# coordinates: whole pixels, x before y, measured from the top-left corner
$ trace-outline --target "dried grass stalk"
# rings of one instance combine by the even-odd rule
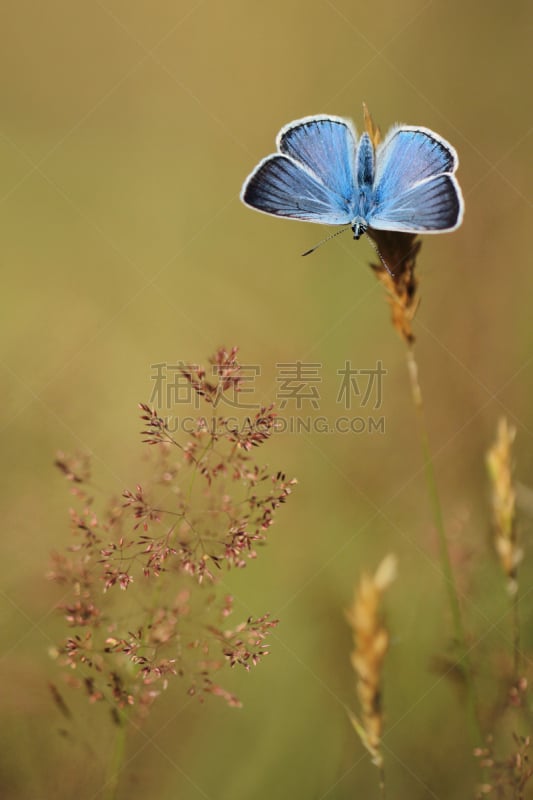
[[[389,554],[381,563],[373,576],[364,572],[356,589],[353,604],[346,612],[346,616],[353,633],[354,645],[350,658],[356,677],[356,691],[360,707],[359,718],[350,712],[350,719],[363,744],[369,752],[375,765],[380,769],[384,766],[381,748],[381,739],[383,727],[382,692],[382,671],[384,659],[389,646],[389,634],[383,622],[380,608],[383,593],[396,577],[397,561],[395,556]]]
[[[513,481],[512,446],[516,435],[516,429],[508,423],[507,419],[503,417],[499,420],[496,440],[487,452],[486,461],[492,488],[492,507],[494,526],[494,544],[503,570],[509,581],[509,590],[511,594],[515,594],[517,590],[517,568],[522,558],[522,550],[518,547],[516,525],[516,494]]]

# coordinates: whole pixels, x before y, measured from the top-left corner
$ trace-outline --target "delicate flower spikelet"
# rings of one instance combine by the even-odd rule
[[[388,555],[381,563],[373,576],[364,573],[356,590],[353,605],[346,613],[347,619],[353,633],[354,641],[354,648],[351,654],[351,663],[357,677],[356,689],[361,711],[359,720],[354,714],[349,713],[351,721],[363,744],[371,754],[373,763],[380,768],[384,765],[381,750],[381,737],[383,725],[383,716],[381,699],[382,691],[382,667],[389,643],[389,635],[381,619],[380,606],[383,593],[396,577],[397,561],[395,555]]]
[[[415,338],[412,331],[412,323],[418,307],[419,301],[417,290],[418,283],[415,274],[416,258],[422,244],[414,234],[368,229],[367,234],[374,242],[380,257],[380,264],[370,264],[376,275],[387,291],[389,303],[391,307],[393,326],[408,345],[412,344]],[[381,141],[380,129],[375,125],[365,104],[363,104],[365,129],[369,135],[375,149]]]
[[[516,493],[513,485],[511,448],[516,434],[516,429],[508,424],[507,420],[502,417],[499,422],[496,440],[487,453],[486,460],[492,488],[492,505],[494,524],[494,536],[495,546],[502,568],[509,579],[509,589],[511,593],[516,593],[516,569],[522,558],[522,552],[518,546],[517,541],[515,518]]]
[[[489,736],[485,747],[478,747],[474,749],[474,754],[489,780],[478,787],[474,800],[484,800],[487,796],[502,798],[511,797],[523,800],[531,795],[526,793],[533,775],[533,769],[530,758],[531,736],[520,736],[513,732],[514,746],[513,751],[505,758],[497,758],[495,754],[493,737]]]
[[[152,456],[144,460],[144,481],[104,502],[92,481],[89,460],[60,453],[55,464],[68,481],[74,501],[70,512],[72,537],[61,552],[53,553],[49,578],[62,587],[58,607],[66,626],[62,639],[50,654],[67,673],[66,683],[85,692],[91,703],[107,702],[116,714],[132,707],[139,720],[147,716],[152,706],[173,681],[180,681],[188,695],[200,699],[214,695],[236,708],[240,701],[214,678],[227,666],[250,669],[268,654],[268,636],[279,622],[268,614],[255,615],[228,627],[228,619],[233,613],[233,598],[221,589],[222,570],[241,569],[254,561],[268,538],[278,510],[288,500],[296,481],[258,461],[258,453],[276,431],[276,415],[272,406],[260,408],[253,417],[223,417],[225,391],[239,391],[243,376],[236,349],[219,348],[211,359],[212,369],[183,364],[180,374],[190,385],[200,413],[190,431],[171,425],[172,417],[163,417],[158,409],[140,403],[143,442],[148,445]],[[67,707],[58,689],[51,693],[62,715]]]

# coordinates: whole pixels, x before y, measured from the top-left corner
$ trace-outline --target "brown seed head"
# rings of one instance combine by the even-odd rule
[[[363,575],[356,589],[353,603],[346,616],[353,633],[354,645],[350,658],[356,677],[356,690],[360,707],[360,720],[350,713],[351,721],[362,742],[370,753],[373,761],[378,767],[382,767],[381,738],[383,724],[382,699],[382,673],[383,663],[389,644],[389,634],[382,621],[380,609],[382,595],[395,578],[397,567],[396,557],[390,554],[381,563],[373,576],[367,574]]]
[[[494,543],[503,570],[511,582],[510,587],[514,592],[517,567],[522,557],[522,552],[518,545],[517,540],[515,519],[516,513],[516,494],[513,483],[512,446],[517,430],[507,422],[506,418],[502,417],[499,421],[496,440],[487,453],[486,460],[492,491],[492,507],[494,526]]]

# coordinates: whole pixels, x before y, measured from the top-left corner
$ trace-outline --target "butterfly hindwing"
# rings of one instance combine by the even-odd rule
[[[340,201],[352,208],[355,196],[355,177],[354,173],[355,163],[356,135],[351,126],[346,121],[339,118],[318,116],[305,118],[285,126],[277,137],[279,151],[295,160],[317,177],[322,184],[339,197]]]
[[[392,130],[378,150],[372,207],[368,216],[369,226],[378,229],[418,232],[436,232],[455,229],[462,222],[463,202],[460,189],[453,174],[458,164],[457,152],[445,141],[428,129],[403,126]]]

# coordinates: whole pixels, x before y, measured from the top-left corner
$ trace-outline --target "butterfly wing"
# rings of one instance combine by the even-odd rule
[[[403,126],[392,130],[377,152],[377,163],[372,205],[368,220],[369,226],[379,230],[394,230],[414,233],[450,231],[461,225],[464,205],[461,191],[454,174],[458,164],[457,153],[451,145],[429,129]]]
[[[243,202],[255,209],[271,215],[325,224],[338,225],[347,224],[350,220],[350,214],[337,195],[332,192],[301,166],[290,158],[282,155],[272,155],[263,160],[245,182],[241,196]]]
[[[354,176],[356,141],[356,134],[349,122],[337,117],[315,116],[292,122],[281,130],[277,140],[279,151],[295,160],[318,178],[320,182],[347,203],[353,200],[355,193]]]
[[[311,117],[286,125],[278,135],[277,142],[280,153],[268,157],[262,161],[244,183],[241,198],[244,203],[256,209],[273,215],[332,225],[348,224],[352,218],[355,194],[354,181],[354,166],[355,138],[350,126],[343,119],[330,117]]]

